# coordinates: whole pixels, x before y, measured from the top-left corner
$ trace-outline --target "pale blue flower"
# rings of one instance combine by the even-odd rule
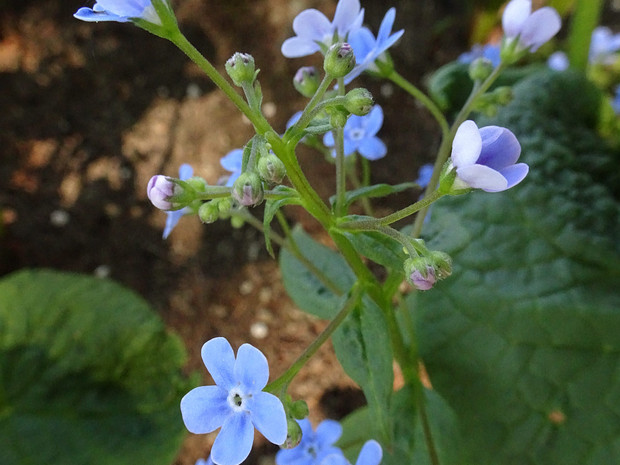
[[[620,34],[614,34],[608,27],[599,26],[593,30],[591,38],[589,53],[589,60],[591,63],[612,64],[616,59],[617,52],[620,51]]]
[[[221,428],[216,438],[211,451],[211,458],[216,465],[237,465],[247,458],[252,447],[255,428],[271,442],[279,445],[285,442],[287,435],[287,420],[283,405],[275,395],[263,391],[269,377],[268,362],[264,355],[252,345],[244,344],[239,348],[236,359],[232,348],[226,338],[218,337],[208,341],[202,346],[201,355],[207,369],[215,381],[215,385],[196,387],[183,397],[180,407],[184,423],[189,431],[196,434],[206,434]]]
[[[315,432],[313,429],[309,419],[297,420],[302,432],[302,437],[300,443],[295,447],[291,449],[281,449],[276,455],[276,465],[320,465],[323,459],[329,455],[342,455],[342,451],[337,447],[333,445],[342,435],[342,427],[337,421],[331,420],[325,420],[318,425]]]
[[[379,105],[375,105],[367,115],[363,116],[351,115],[344,126],[344,152],[345,156],[351,155],[352,153],[357,152],[362,156],[370,160],[376,160],[385,156],[387,152],[387,147],[376,135],[383,123],[383,113],[382,109]],[[335,143],[333,132],[329,132],[324,135],[323,143],[328,147],[333,147]]]
[[[484,45],[476,44],[472,47],[470,51],[461,54],[457,59],[460,63],[469,64],[479,58],[484,58],[490,61],[494,68],[498,66],[501,60],[500,55],[500,48],[499,44],[493,44],[489,43]]]
[[[163,239],[167,239],[170,234],[181,218],[183,216],[186,214],[191,213],[191,209],[187,208],[182,209],[173,211],[166,211],[167,218],[163,233]],[[193,168],[188,164],[182,164],[179,169],[179,179],[183,180],[187,180],[193,176]]]
[[[385,15],[382,21],[376,38],[368,28],[363,27],[353,32],[349,35],[348,42],[352,46],[356,59],[356,65],[352,71],[345,77],[345,84],[349,83],[363,72],[367,70],[376,72],[377,68],[375,61],[381,57],[404,33],[402,29],[392,34],[392,28],[394,23],[396,11],[395,8],[390,8]]]
[[[457,174],[457,179],[466,187],[481,189],[488,192],[499,192],[511,188],[523,180],[529,171],[528,165],[524,163],[516,163],[520,155],[521,147],[515,135],[508,129],[496,126],[488,126],[479,129],[474,121],[468,120],[460,125],[454,138],[451,156],[452,162]]]
[[[161,20],[154,8],[150,0],[97,0],[92,9],[85,7],[79,9],[74,15],[75,18],[85,21],[92,22],[105,21],[128,22],[137,19],[141,19],[157,25],[162,25]]]
[[[227,179],[225,186],[231,187],[240,175],[242,168],[243,153],[243,149],[234,149],[226,154],[220,161],[221,166],[228,171],[232,172]]]
[[[196,465],[214,465],[214,464],[210,456],[205,460],[206,459],[198,459],[195,464]]]
[[[613,108],[616,115],[620,115],[620,85],[615,88],[615,92],[614,96],[612,100],[612,108]]]
[[[339,0],[333,20],[331,23],[324,14],[315,9],[307,9],[298,14],[293,22],[293,29],[296,35],[284,41],[281,48],[282,54],[288,58],[300,57],[310,55],[322,49],[326,50],[331,45],[336,42],[345,42],[348,35],[361,27],[364,15],[364,10],[360,8],[359,0]]]
[[[567,54],[561,51],[556,51],[550,55],[547,61],[547,65],[548,65],[550,69],[557,71],[563,71],[569,68],[570,63]]]
[[[378,442],[374,440],[370,440],[365,443],[360,452],[355,465],[379,465],[382,458],[382,449]],[[322,461],[320,465],[349,465],[349,463],[343,455],[336,454],[328,456]]]
[[[519,49],[534,52],[542,45],[551,39],[561,29],[561,18],[557,11],[551,7],[544,7],[532,12],[532,4],[531,0],[511,0],[506,7],[502,16],[502,24],[505,36],[509,41],[518,40]]]
[[[417,183],[419,187],[424,188],[428,185],[432,176],[434,169],[434,165],[429,163],[430,164],[425,164],[420,167],[418,173],[418,179],[414,182]]]

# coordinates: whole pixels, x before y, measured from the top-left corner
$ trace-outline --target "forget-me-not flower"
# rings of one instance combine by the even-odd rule
[[[158,25],[162,24],[161,20],[150,0],[97,0],[92,8],[82,7],[74,15],[75,18],[85,21],[92,22],[105,21],[128,22],[139,19]]]
[[[344,126],[344,153],[346,157],[357,151],[362,156],[370,160],[376,160],[385,156],[387,152],[387,147],[376,135],[383,123],[383,113],[382,109],[379,105],[375,105],[367,115],[363,116],[351,115]],[[323,143],[328,147],[333,147],[335,143],[333,132],[329,132],[324,135]]]
[[[242,168],[243,153],[243,149],[234,149],[221,158],[220,163],[223,168],[232,173],[229,176],[226,181],[225,186],[231,187],[240,175]]]
[[[456,171],[457,179],[463,188],[475,188],[490,192],[499,192],[511,188],[523,180],[529,171],[528,165],[524,163],[516,163],[520,155],[521,147],[515,135],[508,129],[496,126],[488,126],[479,129],[474,121],[468,120],[461,124],[458,129],[453,142],[451,157],[452,164]]]
[[[342,435],[342,427],[337,421],[331,420],[325,420],[317,426],[316,431],[312,429],[312,425],[308,419],[297,420],[302,432],[302,437],[300,443],[295,447],[291,449],[281,449],[276,455],[276,465],[320,465],[325,457],[329,455],[342,455],[342,451],[337,447],[333,445]]]
[[[222,428],[216,438],[211,451],[211,458],[216,465],[237,465],[247,458],[252,447],[255,428],[271,442],[279,445],[285,442],[287,435],[287,420],[283,405],[277,397],[262,390],[267,384],[269,373],[268,362],[264,355],[252,345],[244,344],[239,348],[236,358],[232,348],[226,338],[218,337],[206,342],[202,347],[201,354],[206,367],[216,384],[194,388],[181,399],[181,411],[184,423],[189,431],[196,434],[204,434]]]
[[[352,47],[356,57],[356,65],[352,71],[345,77],[345,84],[349,83],[363,72],[367,70],[376,72],[377,68],[375,61],[383,55],[404,33],[402,29],[392,34],[392,28],[394,23],[396,10],[394,8],[390,8],[385,15],[382,21],[376,38],[368,28],[362,27],[349,35],[348,42]]]
[[[421,166],[418,171],[418,178],[413,182],[417,183],[420,188],[425,188],[429,183],[433,173],[434,169],[434,165],[429,163]]]
[[[473,45],[470,51],[462,53],[458,58],[457,61],[461,63],[468,64],[479,58],[484,58],[488,60],[492,63],[493,67],[497,67],[501,61],[499,44],[488,43],[483,45],[477,44]]]
[[[293,29],[296,35],[284,41],[281,48],[282,54],[288,58],[307,56],[321,50],[326,50],[335,42],[344,42],[349,34],[361,27],[364,15],[364,10],[360,8],[360,0],[339,0],[332,23],[324,14],[315,9],[307,9],[298,14],[293,21]]]
[[[382,458],[382,449],[378,442],[374,440],[369,440],[364,445],[359,454],[355,465],[379,465]],[[335,454],[328,456],[322,461],[320,465],[349,465],[349,463],[344,456]]]
[[[600,26],[593,30],[591,37],[589,52],[589,63],[594,64],[611,65],[618,59],[617,55],[620,50],[620,34],[614,34],[608,27]],[[549,58],[547,63],[550,68],[559,71],[566,70],[569,66],[569,61],[566,53],[559,51],[553,53]]]
[[[520,50],[528,50],[533,53],[542,45],[551,39],[561,29],[561,19],[557,11],[551,7],[544,7],[532,12],[532,0],[511,0],[506,7],[502,16],[502,24],[505,36],[511,42],[517,39]]]

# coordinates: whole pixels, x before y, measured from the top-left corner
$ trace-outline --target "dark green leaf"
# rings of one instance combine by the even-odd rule
[[[372,231],[343,231],[342,234],[346,236],[358,253],[367,258],[389,269],[399,273],[403,273],[403,265],[408,256],[404,251],[402,244],[390,237],[378,232]]]
[[[341,296],[349,291],[356,279],[354,274],[342,256],[335,251],[316,242],[300,228],[296,228],[293,232],[293,238],[299,251],[308,263],[301,262],[291,251],[282,248],[280,252],[280,266],[284,285],[289,295],[300,309],[320,318],[331,319],[337,312],[341,304]],[[319,271],[323,279],[317,277],[314,270]]]
[[[141,298],[115,283],[86,276],[48,271],[22,271],[0,280],[0,463],[7,465],[42,463],[88,465],[117,465],[143,463],[170,465],[185,433],[179,412],[179,399],[190,387],[180,372],[185,360],[185,352],[179,339],[167,333],[161,321]]]

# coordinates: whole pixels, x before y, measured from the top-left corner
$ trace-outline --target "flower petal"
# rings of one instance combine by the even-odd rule
[[[513,165],[519,158],[521,151],[521,147],[515,135],[509,130],[505,128],[496,126],[488,126],[480,129],[480,135],[482,139],[482,147],[480,155],[476,163],[487,166],[498,171],[506,167]]]
[[[272,394],[260,391],[254,394],[251,401],[251,420],[257,430],[267,439],[271,442],[277,445],[281,445],[286,441],[287,435],[287,421],[285,412],[282,403],[277,397]]]
[[[244,413],[240,413],[231,416],[226,420],[213,445],[211,452],[211,457],[214,463],[218,465],[237,465],[244,461],[248,456],[253,445],[254,431],[249,415]]]
[[[77,19],[88,22],[111,21],[123,22],[127,22],[130,20],[128,18],[120,17],[116,15],[104,12],[98,12],[92,9],[85,7],[81,7],[73,16]]]
[[[235,356],[232,348],[227,340],[222,337],[217,337],[206,342],[201,349],[201,354],[204,364],[218,386],[228,391],[237,384],[234,375]]]
[[[323,13],[315,9],[307,9],[298,14],[293,21],[293,29],[298,37],[312,41],[322,41],[325,36],[331,34],[333,29],[329,21]]]
[[[183,180],[187,180],[193,176],[193,169],[191,165],[187,164],[182,164],[179,169],[179,179]]]
[[[144,0],[140,1],[134,0],[97,0],[97,4],[107,12],[121,16],[133,18],[141,17],[145,9],[149,6],[151,6],[150,0]]]
[[[360,452],[357,460],[355,465],[377,465],[381,462],[382,456],[382,449],[378,442],[374,440],[370,440],[365,443]]]
[[[178,223],[182,217],[191,211],[185,207],[184,209],[173,211],[166,212],[167,215],[166,222],[162,235],[163,239],[167,239],[171,232]]]
[[[529,171],[529,166],[524,163],[520,163],[508,167],[501,170],[500,172],[506,179],[508,183],[507,189],[511,188],[521,182],[527,175]]]
[[[267,384],[269,376],[269,372],[268,361],[261,351],[249,344],[243,344],[239,349],[237,353],[237,358],[234,365],[234,379],[238,382],[250,393],[261,391]]]
[[[332,420],[323,420],[317,427],[315,434],[317,442],[323,446],[332,445],[341,437],[343,429],[340,423],[336,421]]]
[[[513,0],[505,7],[502,17],[502,25],[505,35],[510,38],[517,37],[521,32],[524,24],[530,15],[531,13],[531,0]]]
[[[508,188],[508,183],[506,178],[501,173],[486,166],[475,164],[458,168],[456,169],[458,177],[472,188],[478,188],[490,192],[499,192]]]
[[[321,461],[319,465],[350,465],[348,461],[346,459],[342,454],[332,454],[327,456]]]
[[[311,55],[320,50],[319,45],[313,41],[298,37],[292,37],[284,41],[281,47],[281,53],[287,58],[296,58]]]
[[[209,433],[220,427],[232,413],[227,401],[227,391],[217,386],[202,386],[193,389],[182,398],[180,405],[183,420],[188,430],[193,433],[198,434],[202,434]]]
[[[373,136],[377,134],[381,127],[383,123],[384,116],[383,111],[380,105],[374,105],[370,112],[366,116],[362,117],[361,122],[361,126],[364,130],[367,136]]]
[[[458,168],[474,164],[479,157],[482,147],[482,139],[478,128],[475,122],[468,120],[460,125],[455,135],[453,143],[451,156],[454,166]]]
[[[360,22],[360,4],[359,0],[339,0],[332,23],[332,25],[341,37],[342,39],[351,31],[355,24],[359,23],[360,25],[363,21],[363,11],[361,12],[362,18]]]
[[[233,172],[240,172],[242,167],[243,149],[234,149],[226,154],[225,156],[220,159],[220,163],[222,167],[228,171]]]
[[[324,145],[328,147],[332,147],[335,145],[335,141],[334,136],[332,131],[329,131],[324,134],[323,141]]]
[[[550,7],[544,7],[537,10],[528,18],[523,26],[519,40],[520,43],[533,52],[557,34],[561,27],[561,18],[556,10]]]
[[[377,42],[382,42],[386,40],[389,36],[391,32],[395,19],[396,9],[392,6],[386,13],[381,23],[377,36]]]
[[[384,157],[387,153],[387,147],[378,137],[374,136],[372,137],[366,138],[361,141],[358,146],[358,152],[365,158],[369,160],[376,160]]]

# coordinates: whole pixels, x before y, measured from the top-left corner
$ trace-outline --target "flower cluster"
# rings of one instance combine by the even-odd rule
[[[248,344],[244,344],[239,348],[236,358],[232,348],[226,339],[219,337],[208,341],[203,345],[201,353],[205,366],[215,381],[215,385],[198,387],[186,394],[181,401],[181,411],[184,423],[189,431],[196,434],[205,434],[221,428],[211,451],[211,458],[216,465],[237,465],[247,458],[252,446],[255,428],[271,442],[279,445],[285,442],[287,435],[287,421],[283,405],[277,397],[263,390],[267,383],[269,375],[268,361],[259,350]]]

